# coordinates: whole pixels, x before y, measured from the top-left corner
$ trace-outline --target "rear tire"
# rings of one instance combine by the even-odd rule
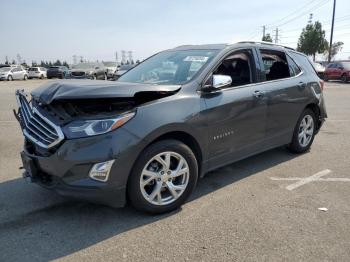
[[[23,79],[25,82],[28,78],[27,74],[26,76],[25,74]]]
[[[155,143],[146,148],[139,157],[136,162],[130,175],[127,189],[129,201],[134,208],[140,211],[156,214],[172,211],[180,207],[190,195],[195,187],[198,176],[198,167],[195,155],[188,146],[177,140],[164,140]]]
[[[288,146],[288,148],[291,152],[296,153],[298,154],[303,153],[309,150],[313,142],[315,136],[316,130],[316,123],[317,123],[315,114],[312,110],[307,108],[303,111],[298,120],[294,130],[292,141]]]

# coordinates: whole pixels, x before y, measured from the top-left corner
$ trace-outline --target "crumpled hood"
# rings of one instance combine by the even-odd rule
[[[159,85],[145,84],[121,82],[104,81],[80,80],[60,80],[62,81],[50,82],[34,90],[31,94],[34,99],[43,104],[49,104],[55,100],[91,99],[102,98],[132,97],[134,97],[136,93],[143,92],[172,92],[176,91],[181,87],[178,85]]]

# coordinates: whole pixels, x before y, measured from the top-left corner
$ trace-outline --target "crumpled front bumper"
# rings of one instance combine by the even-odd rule
[[[41,156],[34,153],[27,140],[22,156],[28,159],[32,164],[35,171],[30,170],[23,160],[24,167],[28,169],[24,172],[24,177],[46,188],[53,190],[62,195],[107,205],[114,207],[120,207],[124,205],[126,201],[126,191],[127,181],[133,165],[139,153],[144,147],[143,141],[122,128],[109,133],[93,137],[67,140],[50,156]],[[109,179],[105,182],[96,181],[89,177],[89,172],[95,163],[107,161],[112,159],[116,159],[109,174]]]

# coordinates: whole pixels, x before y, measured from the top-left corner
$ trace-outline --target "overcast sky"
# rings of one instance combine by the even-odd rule
[[[331,14],[333,0],[296,0],[290,1],[266,0],[262,1],[196,0],[180,0],[174,1],[162,0],[127,0],[119,1],[115,0],[93,1],[86,0],[76,1],[69,0],[51,1],[41,0],[29,1],[12,0],[1,2],[0,29],[1,34],[0,47],[0,63],[4,61],[7,55],[11,61],[19,53],[27,62],[45,60],[63,59],[71,63],[73,54],[81,56],[89,60],[114,60],[116,51],[120,54],[120,50],[132,50],[135,59],[143,59],[158,51],[185,44],[222,43],[230,43],[242,40],[261,40],[263,24],[268,26],[266,32],[273,34],[276,26],[280,28],[280,42],[295,47],[302,28],[307,22],[309,13],[313,12],[313,19],[323,22],[329,40]],[[349,0],[337,0],[335,31],[334,41],[341,41],[345,43],[342,53],[337,58],[350,58],[350,7]]]

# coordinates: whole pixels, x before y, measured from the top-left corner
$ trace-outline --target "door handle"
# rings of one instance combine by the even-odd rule
[[[299,82],[297,86],[301,89],[304,89],[306,87],[306,83],[302,82]]]
[[[257,98],[262,98],[264,96],[264,92],[257,90],[255,91],[254,91],[253,95]]]

